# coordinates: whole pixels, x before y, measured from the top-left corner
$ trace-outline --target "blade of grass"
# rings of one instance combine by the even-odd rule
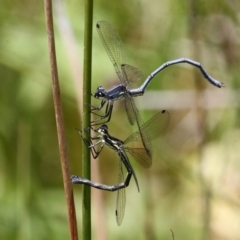
[[[83,123],[82,127],[83,133],[85,128],[90,126],[90,116],[89,105],[87,104],[91,102],[91,75],[92,53],[92,33],[93,11],[93,0],[85,0],[85,12],[84,35],[84,49],[83,84]],[[91,190],[89,186],[83,185],[82,214],[82,240],[91,240]],[[83,178],[91,179],[91,169],[90,152],[88,148],[83,148],[82,153],[82,172]],[[88,140],[89,136],[85,136]]]
[[[52,87],[54,104],[56,121],[58,138],[59,149],[64,186],[68,210],[68,218],[70,231],[70,235],[72,240],[78,240],[77,227],[76,217],[72,185],[70,179],[69,161],[68,156],[66,140],[65,132],[64,127],[63,114],[60,93],[60,89],[58,77],[57,65],[55,48],[54,33],[53,23],[52,8],[52,0],[44,0],[45,12],[45,16],[47,32],[48,40],[49,52],[51,73],[52,79]]]

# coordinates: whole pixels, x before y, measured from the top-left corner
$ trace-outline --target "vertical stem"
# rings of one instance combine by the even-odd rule
[[[54,104],[55,114],[57,129],[59,149],[63,179],[66,199],[67,203],[68,211],[68,216],[71,239],[74,240],[78,240],[76,218],[74,201],[73,194],[72,185],[70,179],[69,161],[68,156],[66,139],[64,126],[63,115],[61,100],[59,81],[58,76],[56,56],[54,36],[53,20],[52,11],[52,0],[44,0],[46,25],[48,40],[49,50],[50,64],[52,80],[52,87]]]
[[[90,116],[89,105],[87,104],[91,102],[91,75],[92,53],[92,33],[93,11],[93,0],[85,0],[85,15],[84,38],[84,55],[83,78],[83,133],[85,128],[90,126]],[[82,214],[82,240],[91,240],[91,190],[89,186],[83,185]],[[83,178],[91,179],[91,167],[90,169],[91,163],[90,152],[88,148],[83,148],[82,153],[82,172]],[[88,140],[89,136],[85,136]]]

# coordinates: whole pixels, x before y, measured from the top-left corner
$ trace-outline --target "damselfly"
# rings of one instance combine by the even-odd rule
[[[128,186],[132,176],[133,176],[139,192],[139,186],[137,178],[135,173],[129,160],[127,153],[131,154],[143,167],[148,168],[152,165],[152,158],[150,158],[143,147],[132,148],[126,146],[129,142],[134,141],[141,141],[141,131],[148,131],[149,140],[153,140],[163,134],[169,124],[170,116],[167,111],[163,110],[155,115],[149,120],[141,126],[139,130],[132,134],[124,141],[119,140],[119,139],[112,136],[108,133],[108,128],[106,124],[101,125],[98,129],[94,130],[96,132],[100,134],[95,137],[91,137],[90,143],[82,136],[82,132],[80,130],[79,132],[85,144],[91,151],[93,157],[97,158],[100,153],[105,145],[106,145],[118,153],[119,161],[118,180],[118,184],[111,186],[99,183],[94,182],[90,180],[77,176],[72,176],[71,181],[76,184],[84,184],[96,188],[103,190],[112,191],[117,191],[116,216],[117,224],[121,225],[124,216],[126,200],[125,192],[125,188]],[[125,166],[127,173],[125,180],[124,180],[122,164]],[[98,145],[100,145],[99,149],[94,148]],[[93,143],[92,140],[97,140],[97,142]]]
[[[114,101],[124,98],[125,102],[125,107],[129,121],[132,125],[136,122],[140,131],[140,135],[144,146],[150,158],[152,157],[152,148],[150,142],[148,138],[148,134],[144,128],[140,130],[143,123],[142,119],[138,111],[134,102],[133,97],[139,96],[143,95],[146,88],[154,77],[160,72],[167,67],[176,64],[182,63],[186,63],[194,66],[198,68],[206,79],[212,84],[217,87],[221,88],[223,84],[210,76],[204,69],[201,64],[190,59],[182,58],[170,61],[163,64],[149,75],[142,85],[138,88],[134,89],[130,89],[131,83],[135,82],[141,79],[143,75],[141,71],[135,67],[127,64],[126,63],[125,53],[123,49],[123,44],[117,32],[113,26],[109,23],[105,21],[99,21],[96,26],[98,32],[101,40],[109,57],[112,62],[116,72],[121,82],[122,83],[108,91],[107,91],[101,86],[98,87],[96,92],[92,96],[98,99],[102,100],[98,107],[91,106],[92,113],[100,117],[91,123],[92,126],[101,124],[109,122],[111,118],[113,107]],[[98,111],[102,109],[106,103],[106,106],[104,115],[99,114]]]

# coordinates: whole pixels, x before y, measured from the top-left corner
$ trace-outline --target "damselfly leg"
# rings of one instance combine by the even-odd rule
[[[109,23],[104,21],[100,21],[96,25],[100,38],[120,80],[121,84],[107,91],[102,87],[98,87],[96,93],[91,95],[98,99],[101,99],[102,101],[98,107],[92,107],[92,113],[99,117],[99,118],[91,123],[92,126],[101,124],[109,122],[111,118],[114,102],[123,98],[125,101],[125,107],[129,122],[133,125],[136,121],[140,132],[141,140],[146,151],[150,158],[152,157],[152,147],[150,143],[148,133],[142,129],[141,131],[141,127],[144,123],[134,102],[133,97],[139,96],[143,95],[146,88],[154,77],[160,72],[167,67],[175,64],[186,63],[191,65],[197,67],[206,79],[209,82],[215,86],[221,88],[223,84],[210,76],[202,66],[201,64],[190,59],[182,58],[164,63],[161,66],[151,73],[140,87],[135,89],[131,89],[131,84],[141,79],[143,75],[141,71],[135,67],[130,65],[126,64],[126,60],[125,53],[123,48],[123,44],[117,32],[113,26]],[[99,114],[98,111],[104,107],[107,101],[107,104],[103,115]]]
[[[92,187],[97,188],[102,190],[113,191],[119,190],[117,195],[117,199],[116,214],[117,222],[120,226],[124,215],[125,203],[125,192],[124,188],[128,186],[132,176],[133,175],[136,184],[139,191],[139,185],[134,171],[128,158],[127,153],[130,153],[143,167],[148,168],[152,165],[152,160],[147,153],[144,147],[133,148],[125,146],[127,144],[133,141],[141,142],[141,131],[147,131],[149,134],[149,141],[153,140],[162,135],[166,129],[169,123],[170,117],[169,113],[164,110],[159,112],[144,124],[142,125],[140,129],[132,134],[124,141],[122,141],[110,135],[108,131],[108,126],[105,124],[102,125],[97,129],[90,128],[99,135],[92,137],[90,137],[90,141],[83,137],[82,132],[78,131],[83,139],[84,143],[91,151],[92,156],[95,158],[99,155],[105,145],[117,152],[119,157],[118,184],[111,186],[94,182],[77,176],[72,176],[72,182],[78,184],[85,184]],[[124,181],[123,173],[122,164],[124,165],[127,171],[127,175]],[[97,146],[101,146],[98,149]]]
[[[97,107],[95,107],[91,105],[91,113],[99,117],[100,118],[98,118],[91,122],[91,126],[94,126],[102,124],[107,123],[110,121],[112,114],[113,106],[114,102],[112,101],[110,101],[102,100],[99,106]],[[105,112],[104,115],[98,113],[96,110],[98,111],[102,109],[104,107],[105,103],[107,103],[105,108]],[[104,121],[100,121],[103,120],[104,118]]]

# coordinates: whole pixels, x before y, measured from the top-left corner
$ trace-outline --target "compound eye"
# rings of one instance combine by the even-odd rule
[[[104,91],[100,92],[98,92],[98,96],[104,98],[106,95]]]
[[[107,133],[108,129],[108,126],[105,124],[103,124],[101,128],[102,130],[102,132]]]
[[[96,98],[104,97],[105,95],[105,91],[103,87],[101,86],[100,85],[97,89],[96,93],[94,95],[95,99]]]

